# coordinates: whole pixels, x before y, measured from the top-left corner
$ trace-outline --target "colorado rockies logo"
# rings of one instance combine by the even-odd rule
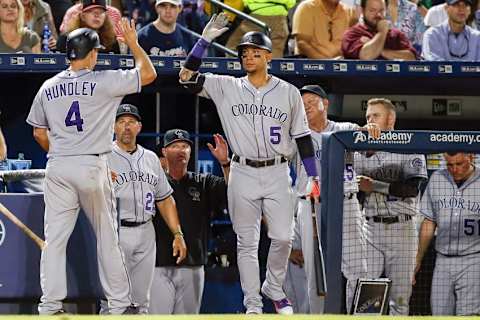
[[[6,234],[6,230],[4,225],[1,219],[0,222],[0,246],[2,245],[5,239]]]
[[[176,129],[175,134],[178,138],[183,139],[184,137],[184,135],[182,131],[181,130],[177,130]]]

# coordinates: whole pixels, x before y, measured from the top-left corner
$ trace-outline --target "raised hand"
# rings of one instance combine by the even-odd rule
[[[219,134],[215,134],[213,135],[215,146],[207,142],[207,146],[212,154],[217,160],[221,165],[227,164],[229,160],[228,157],[229,153],[228,149],[228,145],[225,139]]]
[[[128,20],[130,19],[124,17],[121,20],[117,25],[116,27],[118,31],[119,35],[117,36],[117,40],[124,43],[129,47],[133,46],[138,41],[136,29],[134,20]]]
[[[221,35],[228,30],[228,27],[226,27],[228,23],[228,19],[227,15],[223,12],[219,13],[221,14],[214,14],[208,23],[205,27],[202,33],[202,38],[209,42],[213,41],[213,40]]]

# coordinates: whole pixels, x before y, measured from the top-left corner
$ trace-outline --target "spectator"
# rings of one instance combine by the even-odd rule
[[[49,49],[56,49],[56,40],[58,36],[55,26],[52,13],[49,4],[41,0],[21,0],[24,7],[24,23],[27,28],[31,30],[36,32],[42,38],[45,24],[48,24],[49,29],[51,33],[49,40]]]
[[[150,55],[157,56],[186,56],[191,47],[191,40],[189,36],[180,30],[177,26],[177,19],[182,9],[181,0],[157,0],[155,6],[158,16],[156,20],[143,27],[138,33],[139,43],[142,48]]]
[[[267,24],[271,29],[270,39],[272,40],[272,58],[282,58],[289,33],[287,19],[288,11],[295,5],[296,1],[294,0],[244,0],[244,3],[251,16]],[[250,31],[265,31],[258,26],[246,20],[243,20],[230,36],[226,45],[230,49],[235,50],[241,39],[244,34]]]
[[[167,178],[174,191],[173,196],[176,202],[179,218],[183,229],[188,250],[187,258],[182,264],[178,265],[171,255],[171,235],[167,232],[168,228],[162,219],[153,218],[156,233],[157,259],[151,295],[150,314],[194,314],[199,313],[204,284],[204,267],[207,263],[207,245],[210,226],[210,218],[215,210],[223,210],[226,205],[226,179],[209,174],[199,174],[187,171],[192,145],[188,132],[178,129],[173,129],[166,132],[162,151],[168,163]],[[228,147],[226,141],[219,135],[214,135],[216,147],[208,144],[209,149],[222,166],[224,174],[227,179],[229,171]]]
[[[433,27],[439,25],[444,22],[448,20],[448,17],[446,9],[447,4],[446,3],[442,3],[431,7],[427,12],[426,16],[424,18],[424,23],[426,27]]]
[[[100,49],[99,52],[108,53],[120,53],[119,45],[116,39],[116,35],[114,30],[114,26],[107,13],[106,0],[82,0],[82,11],[70,19],[66,34],[62,34],[58,39],[57,48],[63,53],[66,49],[66,43],[67,33],[68,33],[79,28],[86,27],[95,30],[99,34],[100,40],[105,49]]]
[[[24,27],[24,8],[20,0],[0,0],[0,53],[40,53],[40,37],[34,32]]]
[[[130,0],[128,1],[124,1],[124,6],[125,8],[123,12],[129,16],[136,21],[137,31],[150,22],[154,19],[154,9],[150,0]]]
[[[423,36],[426,28],[423,22],[423,18],[418,9],[417,5],[409,0],[392,0],[388,1],[386,19],[391,22],[391,25],[405,34],[409,40],[417,50],[421,48]]]
[[[416,60],[416,51],[404,33],[396,29],[390,27],[389,23],[385,18],[385,0],[362,0],[361,4],[363,16],[363,21],[347,30],[342,41],[342,51],[345,58],[350,59],[372,60],[377,59],[394,60],[392,59]]]
[[[471,11],[471,0],[448,0],[446,8],[447,8],[448,20],[437,26],[427,30],[424,36],[422,56],[427,60],[432,61],[449,61],[453,60],[462,61],[480,61],[480,31],[474,29],[466,24]]]
[[[303,56],[312,59],[331,59],[341,56],[341,45],[344,32],[358,21],[358,17],[354,8],[349,7],[337,0],[305,0],[299,4],[293,16],[292,34],[296,39],[295,54]]]
[[[72,6],[66,11],[65,15],[62,15],[63,19],[59,28],[60,34],[67,33],[70,22],[72,19],[76,19],[77,15],[82,12],[82,3],[79,1],[78,3]],[[121,19],[122,15],[120,11],[116,8],[107,4],[107,14],[111,21],[113,26],[117,26]],[[116,27],[115,29],[116,36],[120,35]]]
[[[431,177],[422,198],[421,205],[421,212],[424,216],[420,230],[416,272],[420,270],[421,263],[432,239],[436,233],[435,245],[436,259],[431,288],[431,306],[433,315],[479,316],[480,312],[480,283],[479,279],[480,269],[480,242],[478,221],[478,195],[479,168],[474,165],[474,154],[462,153],[448,153],[444,155],[447,168],[435,171]]]

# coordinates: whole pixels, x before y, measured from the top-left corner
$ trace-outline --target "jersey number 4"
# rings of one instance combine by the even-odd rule
[[[83,130],[83,124],[84,122],[82,118],[81,118],[79,102],[74,100],[68,111],[65,120],[65,125],[68,127],[72,126],[76,126],[78,132],[82,132]]]

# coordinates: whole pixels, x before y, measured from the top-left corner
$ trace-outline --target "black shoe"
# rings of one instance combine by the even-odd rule
[[[66,311],[62,309],[61,309],[56,312],[51,315],[65,315],[66,313]]]
[[[132,315],[139,314],[139,307],[134,305],[129,305],[131,306],[128,306],[122,314],[125,315]]]

